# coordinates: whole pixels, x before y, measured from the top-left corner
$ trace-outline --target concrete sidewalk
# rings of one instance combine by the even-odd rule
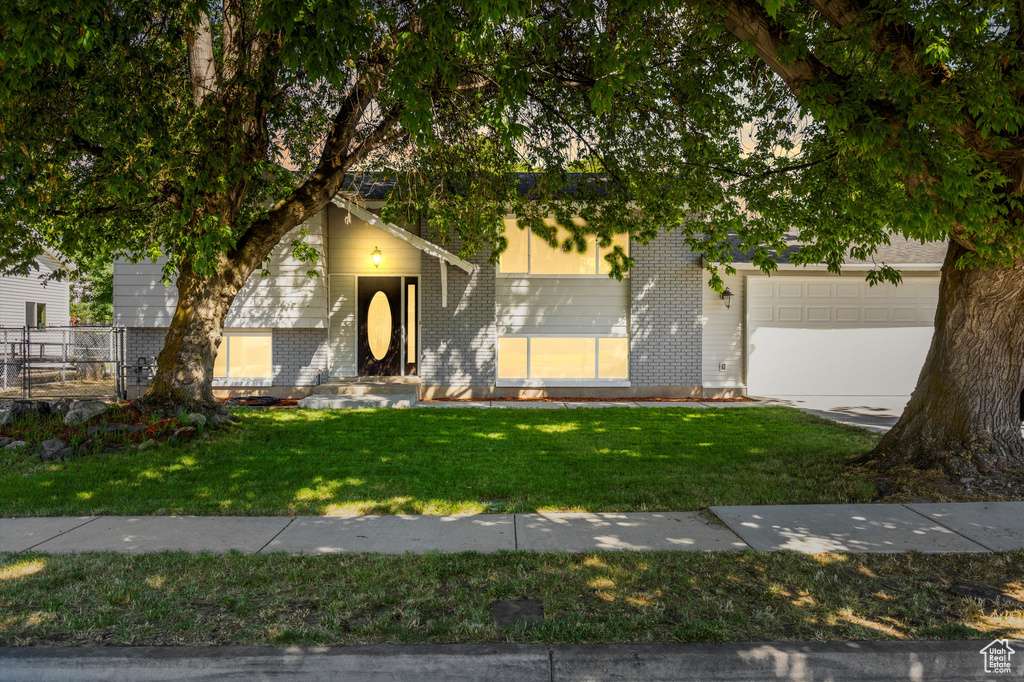
[[[777,642],[717,644],[381,644],[340,647],[29,647],[0,649],[0,661],[4,682],[47,680],[98,680],[146,682],[161,680],[340,680],[366,682],[415,679],[420,682],[474,680],[506,680],[548,682],[607,680],[681,681],[764,680],[897,681],[960,682],[989,679],[981,650],[989,641],[957,641]],[[1024,664],[1012,659],[1009,673],[998,675],[1002,679],[1024,680]],[[1018,641],[1010,645],[1021,652]]]
[[[127,517],[68,517],[0,519],[0,552],[32,551],[55,554],[101,551],[133,554],[164,551],[319,554],[375,552],[393,554],[433,552],[561,551],[574,552],[633,550],[729,551],[751,548],[762,551],[885,553],[978,553],[1024,549],[1024,502],[994,502],[990,503],[809,505],[711,507],[720,524],[694,512],[615,513],[351,516],[315,517],[201,517],[179,516]]]

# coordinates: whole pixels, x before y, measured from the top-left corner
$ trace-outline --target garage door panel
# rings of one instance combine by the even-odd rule
[[[771,283],[748,281],[747,326],[747,392],[756,395],[819,395],[838,394],[861,395],[907,395],[913,390],[930,343],[938,290],[938,278],[920,278],[897,287],[886,285],[870,287],[863,281],[824,281],[820,278],[788,279]],[[821,296],[827,286],[830,297]]]

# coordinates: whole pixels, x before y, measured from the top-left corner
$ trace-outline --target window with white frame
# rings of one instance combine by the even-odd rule
[[[614,235],[609,247],[599,247],[597,235],[589,235],[586,249],[581,253],[574,250],[567,252],[558,247],[554,247],[528,229],[519,227],[516,219],[505,219],[504,235],[509,245],[499,258],[499,272],[503,274],[525,274],[569,276],[578,275],[609,275],[611,266],[605,258],[618,245],[628,256],[629,250],[629,235],[619,233]],[[559,244],[565,243],[571,233],[550,217],[543,222],[548,225],[556,227]],[[582,220],[577,219],[577,224],[583,225]]]
[[[629,339],[625,337],[587,336],[507,336],[498,338],[498,379],[521,380],[626,380],[629,376]]]
[[[270,331],[258,330],[231,330],[225,332],[215,360],[214,379],[271,379],[273,370],[272,361],[272,335]]]
[[[31,327],[46,327],[46,303],[26,302],[26,326]]]

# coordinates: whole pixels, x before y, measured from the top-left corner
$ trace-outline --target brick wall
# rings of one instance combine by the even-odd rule
[[[318,369],[326,369],[328,356],[327,329],[273,329],[272,334],[272,360],[274,368],[273,386],[310,386],[315,384]],[[153,363],[163,346],[167,329],[131,328],[127,330],[126,345],[126,359],[129,366],[135,365],[140,357],[146,357],[148,363]]]
[[[425,386],[493,386],[496,374],[495,268],[487,263],[486,254],[480,254],[473,261],[477,267],[471,275],[457,267],[448,265],[448,306],[442,307],[440,259],[424,254],[421,263],[421,353],[419,374]],[[454,253],[458,251],[458,246],[449,243],[443,247]]]
[[[126,337],[125,341],[126,349],[125,355],[127,364],[132,367],[137,364],[140,357],[144,357],[147,364],[155,364],[156,357],[162,349],[167,332],[167,328],[129,328],[126,332]]]
[[[684,245],[678,232],[663,232],[647,246],[631,243],[631,252],[636,264],[630,274],[631,292],[631,350],[630,369],[631,383],[635,386],[700,386],[702,381],[701,361],[702,345],[702,283],[703,273],[700,256],[693,253]]]
[[[309,386],[315,384],[318,370],[324,370],[325,376],[328,365],[328,334],[326,329],[298,329],[273,329],[272,334],[272,350],[274,370],[273,386]]]

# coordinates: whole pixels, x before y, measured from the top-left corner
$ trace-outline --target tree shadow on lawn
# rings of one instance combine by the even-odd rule
[[[184,446],[164,446],[156,450],[81,458],[59,463],[41,463],[34,454],[8,461],[0,478],[3,515],[134,514],[418,514],[550,511],[653,511],[699,509],[713,504],[749,504],[863,501],[871,496],[870,486],[844,470],[844,460],[869,450],[874,438],[864,431],[832,424],[788,408],[760,408],[756,410],[456,410],[246,411],[242,426]]]

